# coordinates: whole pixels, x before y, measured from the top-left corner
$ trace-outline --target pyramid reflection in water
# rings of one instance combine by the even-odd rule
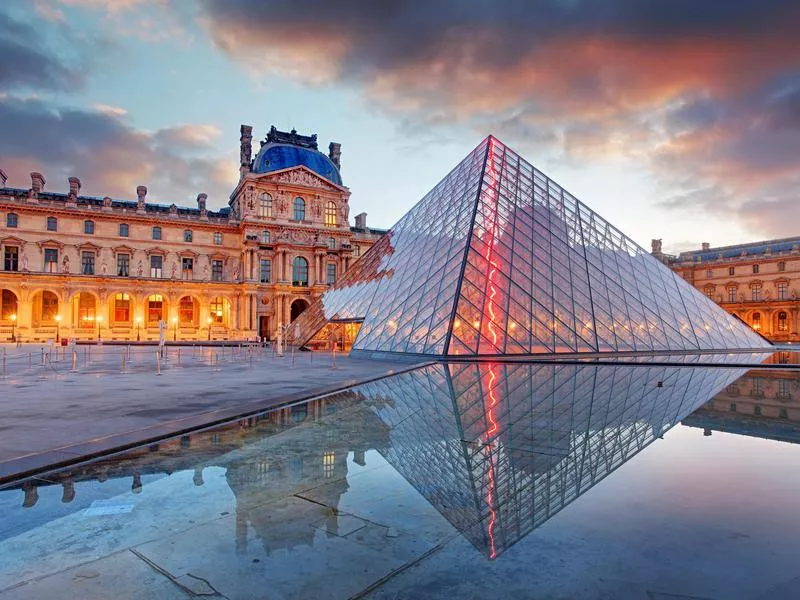
[[[295,342],[305,343],[329,322],[363,322],[353,348],[354,352],[406,353],[441,356],[489,356],[603,352],[659,352],[765,348],[770,345],[748,327],[731,316],[498,140],[489,136],[415,206],[332,287],[299,318],[292,333]]]
[[[390,445],[380,451],[395,469],[478,549],[492,559],[538,527],[744,373],[744,369],[704,367],[550,365],[475,363],[471,364],[440,364],[359,386],[354,389],[390,428]]]

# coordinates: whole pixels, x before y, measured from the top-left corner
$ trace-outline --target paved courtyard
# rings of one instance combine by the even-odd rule
[[[411,367],[408,363],[351,359],[347,356],[305,352],[278,357],[269,349],[238,347],[211,347],[167,346],[165,359],[158,361],[155,346],[79,346],[74,350],[58,347],[47,356],[47,347],[0,345],[0,359],[5,351],[5,365],[0,378],[0,481],[24,472],[160,437],[294,400],[299,400]]]

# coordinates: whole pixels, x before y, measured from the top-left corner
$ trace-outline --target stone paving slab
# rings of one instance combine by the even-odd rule
[[[122,346],[77,348],[74,373],[70,351],[42,363],[39,348],[8,349],[7,378],[0,381],[0,483],[50,467],[68,464],[77,460],[131,447],[281,405],[336,391],[354,384],[414,368],[408,363],[354,359],[345,356],[305,352],[278,357],[269,352],[213,348],[169,347],[166,358],[157,365],[156,350],[151,347],[135,347],[129,352]],[[126,373],[120,372],[124,354]]]

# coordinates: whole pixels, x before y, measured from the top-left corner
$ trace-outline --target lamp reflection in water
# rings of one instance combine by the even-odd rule
[[[172,319],[173,327],[173,341],[177,341],[177,331],[178,317],[173,315]]]
[[[55,315],[56,329],[56,342],[57,344],[60,340],[60,326],[61,316],[59,315]]]
[[[16,314],[12,314],[11,316],[10,314],[11,326],[11,343],[16,342],[15,328],[16,324],[17,316]]]

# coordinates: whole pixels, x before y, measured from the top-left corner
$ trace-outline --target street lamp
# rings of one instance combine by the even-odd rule
[[[60,342],[59,338],[60,332],[60,324],[61,316],[56,314],[55,318],[57,330],[56,335],[56,343]]]
[[[11,343],[16,342],[15,329],[16,322],[17,318],[17,314],[12,314],[10,317],[12,329],[11,334]]]
[[[140,341],[140,331],[141,321],[141,317],[137,317],[135,320],[136,324],[137,338],[137,342]]]
[[[211,338],[211,328],[212,318],[210,317],[207,318],[208,328],[208,339],[210,342]]]
[[[172,318],[174,334],[173,341],[177,341],[177,326],[178,320],[177,316],[173,316]]]
[[[101,340],[101,323],[103,319],[103,317],[99,315],[96,317],[97,327],[97,336],[98,344]]]

